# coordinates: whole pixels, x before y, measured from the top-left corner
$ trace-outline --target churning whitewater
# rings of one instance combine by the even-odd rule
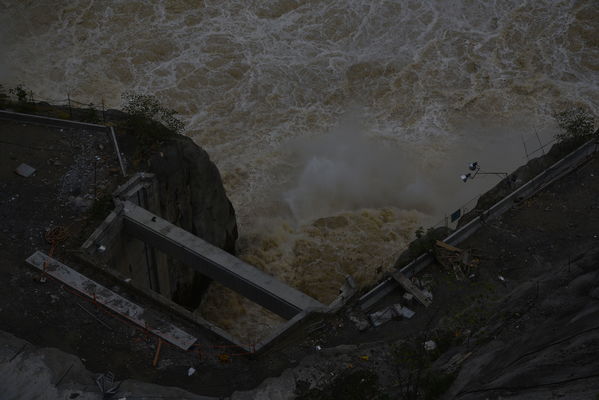
[[[263,1],[122,0],[0,1],[0,82],[8,88],[22,82],[38,96],[51,100],[70,96],[82,102],[118,106],[123,91],[152,94],[180,113],[186,123],[186,133],[207,150],[218,167],[237,213],[240,230],[240,257],[326,303],[333,300],[348,273],[362,285],[371,284],[387,270],[420,225],[429,226],[497,181],[490,177],[463,184],[458,177],[469,161],[479,161],[486,169],[507,172],[526,161],[523,141],[529,150],[550,139],[557,130],[551,114],[576,103],[598,114],[599,14],[596,1],[505,0],[405,1],[349,0],[344,2],[279,0]],[[199,312],[242,338],[255,341],[278,322],[274,316],[214,285]]]

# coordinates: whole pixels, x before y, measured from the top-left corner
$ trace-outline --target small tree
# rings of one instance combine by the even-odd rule
[[[562,131],[555,136],[558,141],[562,141],[567,139],[584,137],[593,134],[594,124],[594,117],[589,111],[579,106],[575,106],[567,109],[564,111],[554,114],[554,116],[561,130]]]
[[[174,116],[178,113],[175,110],[169,109],[161,105],[159,101],[154,96],[125,92],[122,97],[125,103],[123,109],[137,124],[143,120],[149,121],[150,120],[163,124],[169,131],[176,133],[181,133],[184,127],[184,123]]]
[[[87,109],[85,109],[80,119],[84,122],[92,123],[96,123],[100,122],[100,117],[99,119],[97,111],[95,108],[93,103],[89,103]]]
[[[2,85],[0,85],[0,106],[3,107],[7,101],[7,96]]]
[[[15,87],[10,89],[9,90],[9,94],[16,97],[19,103],[27,103],[28,99],[27,100],[28,94],[28,93],[25,87],[21,84],[20,84]]]

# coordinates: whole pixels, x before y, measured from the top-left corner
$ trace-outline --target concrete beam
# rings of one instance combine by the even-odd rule
[[[33,255],[26,259],[26,262],[48,275],[64,283],[90,298],[156,335],[186,351],[196,342],[196,338],[164,320],[153,313],[126,299],[56,260],[37,250]]]
[[[306,309],[325,306],[312,298],[220,249],[142,208],[130,202],[125,202],[123,207],[124,227],[126,233],[143,241],[171,256],[180,260],[204,275],[224,285],[286,319],[290,319]]]

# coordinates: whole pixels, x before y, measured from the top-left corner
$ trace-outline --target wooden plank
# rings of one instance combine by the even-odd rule
[[[67,266],[39,251],[37,251],[25,261],[43,272],[45,263],[46,274],[62,282],[94,300],[98,303],[121,315],[152,333],[186,351],[195,343],[197,339],[171,324],[160,319],[151,312],[137,305],[79,273]]]
[[[450,251],[461,253],[462,251],[462,250],[456,247],[450,245],[444,242],[437,240],[435,244],[438,246]]]
[[[432,302],[432,300],[422,292],[419,288],[415,286],[409,278],[399,271],[391,272],[391,276],[407,291],[411,293],[415,296],[417,300],[421,302],[425,307],[429,307]]]

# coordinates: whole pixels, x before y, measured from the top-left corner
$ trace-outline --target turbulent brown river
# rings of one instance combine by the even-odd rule
[[[568,1],[530,0],[403,0],[296,1],[292,0],[150,0],[0,0],[0,82],[7,88],[23,82],[37,97],[59,101],[69,96],[81,102],[119,106],[123,91],[151,94],[179,112],[186,124],[186,133],[207,150],[218,167],[237,213],[241,236],[238,245],[241,258],[326,303],[333,300],[348,273],[361,285],[371,284],[385,273],[419,226],[431,226],[499,180],[490,174],[464,184],[459,178],[471,161],[478,161],[484,171],[509,172],[526,161],[526,154],[552,139],[557,129],[551,114],[577,104],[599,114],[599,5],[596,0]],[[271,314],[215,285],[198,312],[249,342],[262,337],[280,321]]]

